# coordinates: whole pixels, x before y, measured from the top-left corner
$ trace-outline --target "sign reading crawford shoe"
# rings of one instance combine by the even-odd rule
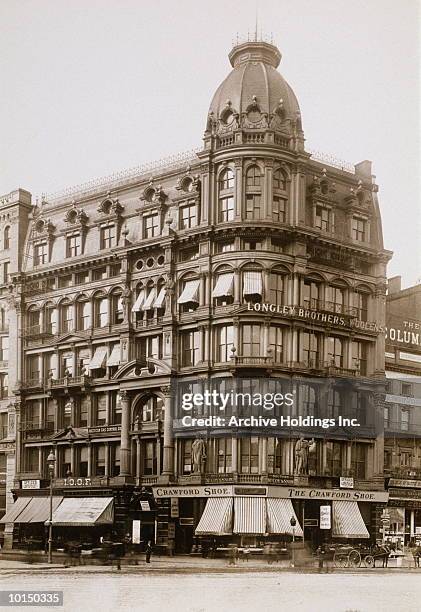
[[[268,497],[288,499],[342,500],[346,501],[387,502],[390,494],[386,491],[364,491],[356,490],[324,489],[275,486],[259,487],[224,485],[207,485],[202,486],[163,486],[153,487],[154,498],[185,497],[191,498],[198,497],[231,497],[257,495]]]

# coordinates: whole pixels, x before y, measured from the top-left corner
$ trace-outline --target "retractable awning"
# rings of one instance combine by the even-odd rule
[[[164,287],[162,287],[154,303],[153,307],[156,308],[162,308],[162,306],[163,306],[166,294],[166,288]]]
[[[156,295],[156,290],[154,286],[150,291],[142,307],[143,310],[149,310],[153,308],[153,303],[155,299]]]
[[[95,352],[89,364],[88,368],[91,369],[99,369],[104,367],[107,355],[107,347],[102,346],[95,348]]]
[[[197,535],[227,535],[232,534],[233,498],[231,497],[227,497],[223,498],[208,498],[204,511],[196,528],[195,533]]]
[[[262,277],[261,272],[257,271],[245,271],[243,278],[243,295],[262,295]]]
[[[369,538],[370,536],[363,519],[358,506],[358,503],[354,501],[333,501],[333,524],[332,537],[341,538]]]
[[[50,507],[50,498],[46,496],[41,497],[33,497],[30,502],[14,522],[16,523],[43,523],[49,519]],[[52,499],[52,507],[54,512],[63,500],[63,496],[54,496]]]
[[[22,512],[29,504],[33,497],[19,497],[13,505],[9,509],[4,516],[0,519],[0,523],[11,523],[16,522],[16,520]]]
[[[121,356],[121,349],[119,343],[112,348],[112,349],[111,353],[106,362],[107,366],[117,366],[120,364]]]
[[[139,312],[141,309],[143,302],[145,298],[145,291],[142,289],[139,294],[132,308],[132,312]]]
[[[274,534],[290,534],[299,537],[303,537],[303,532],[294,510],[291,499],[271,498],[266,498],[267,510],[267,532]],[[296,523],[294,531],[290,523],[292,517],[295,519]]]
[[[266,534],[266,507],[265,498],[261,497],[254,498],[250,497],[234,497],[234,525],[233,532],[237,534]]]
[[[99,524],[113,524],[114,514],[112,497],[99,497],[81,498],[75,497],[73,498],[64,498],[61,503],[53,514],[52,524],[56,526],[93,526]]]
[[[220,274],[218,278],[212,293],[212,297],[224,297],[231,296],[233,287],[234,274],[230,273]]]
[[[199,279],[195,280],[187,281],[182,292],[177,301],[178,304],[182,304],[192,302],[198,302],[198,292],[200,283]]]

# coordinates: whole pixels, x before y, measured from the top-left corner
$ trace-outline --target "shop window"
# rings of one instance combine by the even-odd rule
[[[392,467],[392,451],[388,449],[385,449],[384,452],[384,469],[386,470],[390,470]]]
[[[84,284],[88,282],[89,282],[89,272],[87,271],[82,271],[84,272],[80,272],[75,275],[75,285]]]
[[[8,387],[8,374],[0,374],[0,399],[3,399],[8,397],[9,388]]]
[[[60,276],[58,279],[58,287],[61,288],[67,288],[72,286],[72,275],[70,274],[71,275]]]
[[[198,258],[199,256],[199,249],[197,248],[190,248],[188,249],[184,249],[180,250],[179,255],[180,261],[184,262],[187,261],[192,261]]]
[[[262,203],[260,194],[246,194],[246,220],[255,220],[261,218],[261,207]]]
[[[6,250],[10,248],[10,226],[6,226],[3,233],[3,246],[4,250]]]
[[[367,321],[368,311],[368,294],[361,292],[355,292],[353,301],[355,309],[357,314],[357,318],[362,321]]]
[[[3,264],[3,281],[5,284],[9,282],[10,280],[10,262],[6,261]]]
[[[271,304],[280,305],[284,304],[284,279],[283,275],[275,272],[271,272],[269,279],[269,301]]]
[[[57,322],[58,318],[57,313],[57,309],[51,306],[46,308],[45,313],[45,329],[46,333],[53,335],[57,333]]]
[[[105,266],[103,267],[97,268],[92,271],[92,280],[95,281],[104,280],[108,278],[107,269]]]
[[[79,426],[82,427],[87,427],[88,425],[88,419],[90,402],[88,396],[82,396],[81,400],[80,401],[79,422]]]
[[[391,407],[389,406],[384,406],[384,427],[385,429],[389,429],[391,424]]]
[[[215,441],[216,456],[217,468],[217,472],[221,474],[228,473],[232,472],[232,442],[231,438],[216,438]]]
[[[62,448],[59,452],[59,456],[61,456],[61,462],[59,466],[59,473],[60,477],[65,477],[72,476],[71,461],[71,448]]]
[[[88,330],[91,325],[91,305],[89,301],[81,301],[77,303],[77,329],[81,331]]]
[[[7,362],[9,358],[9,337],[7,336],[4,336],[0,337],[0,361],[3,361]]]
[[[329,286],[326,289],[326,297],[325,308],[329,310],[337,313],[341,313],[344,311],[345,297],[345,290],[339,287]]]
[[[351,345],[352,353],[352,367],[355,368],[360,375],[365,376],[367,375],[367,344],[364,342],[352,341]]]
[[[316,390],[313,386],[305,384],[299,384],[299,404],[301,412],[304,416],[311,415],[315,415],[316,409]]]
[[[72,331],[74,326],[73,313],[73,304],[61,304],[60,312],[61,316],[61,332],[64,333]]]
[[[221,173],[219,180],[219,189],[222,191],[230,189],[233,189],[234,185],[234,174],[232,170],[228,168]]]
[[[119,324],[123,323],[124,317],[122,295],[117,293],[112,295],[111,300],[112,324]]]
[[[400,412],[400,420],[401,430],[404,431],[409,431],[410,415],[409,410],[405,409],[402,408]]]
[[[108,298],[104,297],[97,297],[94,301],[94,319],[95,327],[100,328],[108,326]]]
[[[327,411],[327,417],[329,418],[338,419],[339,416],[343,414],[343,399],[341,394],[339,390],[333,388],[329,388],[328,394]]]
[[[230,240],[232,241],[228,241],[220,242],[216,243],[216,251],[217,253],[221,253],[230,252],[235,250],[235,244],[234,240]]]
[[[72,421],[72,414],[73,404],[72,400],[68,399],[69,400],[64,400],[63,410],[62,423],[63,428],[66,428],[73,424]]]
[[[182,448],[182,474],[190,474],[192,471],[192,440],[182,440],[181,446]]]

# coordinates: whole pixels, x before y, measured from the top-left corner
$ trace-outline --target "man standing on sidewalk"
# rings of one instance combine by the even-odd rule
[[[146,563],[150,563],[152,551],[152,544],[151,540],[148,540],[146,548]]]

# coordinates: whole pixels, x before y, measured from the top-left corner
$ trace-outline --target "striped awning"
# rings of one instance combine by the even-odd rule
[[[267,529],[268,533],[275,534],[285,534],[294,535],[298,537],[303,537],[303,532],[294,510],[292,502],[290,499],[273,498],[266,498],[267,508],[267,521],[268,519]],[[295,519],[296,523],[294,532],[290,522],[292,517]]]
[[[139,294],[132,308],[132,312],[139,312],[141,309],[143,302],[145,298],[145,291],[142,289]]]
[[[97,347],[88,367],[90,369],[99,369],[104,367],[107,355],[107,347],[102,346],[98,346],[100,347]]]
[[[13,505],[9,509],[6,513],[0,520],[1,523],[11,523],[16,522],[16,520],[22,512],[29,504],[33,497],[19,497]]]
[[[112,349],[111,353],[107,360],[107,366],[117,366],[120,364],[121,358],[121,349],[120,344],[116,344]]]
[[[212,293],[212,297],[224,297],[232,295],[233,287],[234,274],[230,273],[225,273],[219,275],[216,283]]]
[[[100,524],[112,525],[114,520],[113,497],[95,497],[83,498],[75,497],[73,498],[64,498],[53,514],[52,521],[53,525],[60,526],[92,526]]]
[[[223,497],[219,498],[208,498],[204,511],[196,528],[195,533],[197,535],[227,535],[232,534],[233,498],[231,497]]]
[[[341,538],[369,538],[370,536],[363,519],[358,506],[358,503],[354,501],[333,501],[333,524],[332,537]]]
[[[234,497],[234,525],[233,532],[237,534],[266,534],[266,501],[264,497],[240,497]]]
[[[145,310],[149,310],[153,308],[153,303],[156,297],[156,290],[154,286],[150,291],[146,298],[145,302],[143,304],[142,309]]]
[[[198,294],[200,283],[200,279],[195,280],[187,281],[182,292],[177,301],[178,304],[183,304],[193,302],[198,302]]]
[[[162,306],[163,306],[166,294],[166,288],[164,287],[162,287],[154,303],[153,307],[156,308],[162,308]]]
[[[260,271],[245,271],[243,277],[243,295],[262,295],[262,276]]]
[[[50,507],[50,499],[47,495],[42,497],[33,497],[30,502],[14,522],[17,523],[43,523],[49,519]],[[52,506],[53,512],[55,511],[63,499],[63,496],[53,496],[52,501]]]

